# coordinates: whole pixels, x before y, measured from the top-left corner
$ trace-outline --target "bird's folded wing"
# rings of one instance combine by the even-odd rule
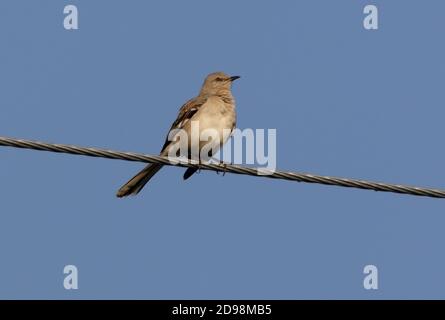
[[[174,129],[180,129],[184,127],[184,126],[202,106],[208,99],[199,96],[194,98],[193,98],[188,101],[180,108],[179,113],[176,119],[173,123],[169,131],[169,132]],[[164,151],[171,141],[168,140],[168,133],[165,142],[162,148],[161,153]]]

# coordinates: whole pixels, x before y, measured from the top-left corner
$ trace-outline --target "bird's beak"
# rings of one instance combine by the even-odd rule
[[[232,80],[232,82],[240,78],[240,76],[233,76],[229,78],[231,82]]]

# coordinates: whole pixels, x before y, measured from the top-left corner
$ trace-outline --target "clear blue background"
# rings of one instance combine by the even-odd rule
[[[445,189],[444,108],[445,47],[443,17],[445,10],[444,1],[313,1],[30,1],[0,1],[0,136],[157,154],[181,104],[197,94],[205,74],[220,70],[243,77],[235,85],[239,128],[277,128],[278,168],[288,170]],[[0,298],[322,298],[445,298],[445,200],[333,187],[204,172],[183,183],[181,168],[164,168],[137,198],[115,199],[115,191],[140,168],[142,164],[6,148],[0,150]],[[378,4],[380,23],[378,31],[367,31],[362,26],[364,5]],[[63,27],[63,9],[66,4],[78,5],[80,30],[67,32]],[[374,263],[379,269],[379,291],[363,289],[363,266]],[[79,291],[63,289],[63,266],[73,264],[79,268]]]

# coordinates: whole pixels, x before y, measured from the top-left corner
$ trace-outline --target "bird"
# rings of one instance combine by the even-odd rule
[[[222,72],[215,72],[207,75],[197,96],[187,101],[179,110],[178,116],[171,126],[169,133],[173,130],[183,129],[190,136],[192,124],[194,122],[199,124],[199,133],[203,132],[203,130],[210,129],[216,130],[220,141],[216,141],[211,150],[210,157],[219,150],[226,142],[230,137],[236,125],[236,113],[235,100],[231,91],[233,82],[241,77],[239,76],[230,76]],[[154,163],[149,164],[126,183],[118,190],[116,196],[120,198],[138,194],[150,180],[163,166],[162,164]],[[161,156],[167,156],[175,140],[170,138],[168,133],[160,153]],[[182,179],[186,180],[192,176],[198,169],[189,167],[184,174]],[[187,154],[189,158],[196,156],[191,154],[190,146]],[[203,146],[200,140],[199,147],[199,153]]]

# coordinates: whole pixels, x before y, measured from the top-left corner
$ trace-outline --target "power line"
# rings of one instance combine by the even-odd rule
[[[277,171],[271,172],[261,168],[256,168],[225,164],[197,164],[199,162],[177,158],[177,162],[173,163],[166,157],[108,150],[82,147],[70,145],[45,143],[41,142],[0,137],[0,146],[3,146],[36,150],[71,154],[112,159],[150,163],[160,163],[166,165],[185,167],[193,167],[201,169],[262,177],[267,178],[280,179],[300,182],[313,183],[371,190],[438,198],[445,198],[445,190],[432,189],[400,185],[382,183],[360,180],[316,175],[293,172]]]

